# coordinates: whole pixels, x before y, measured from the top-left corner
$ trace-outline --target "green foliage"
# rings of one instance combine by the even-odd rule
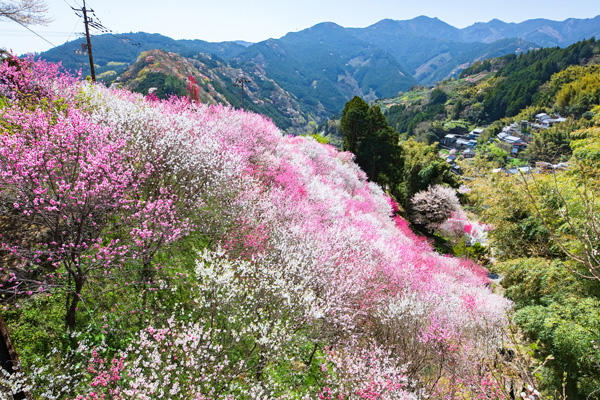
[[[593,127],[588,129],[578,130],[571,133],[571,139],[572,137],[571,145],[573,152],[574,159],[586,164],[597,168],[600,167],[600,128]]]
[[[571,170],[545,175],[481,178],[475,182],[471,196],[484,220],[495,228],[489,234],[495,257],[503,261],[496,266],[503,277],[501,282],[507,296],[515,302],[515,321],[530,340],[538,341],[534,354],[540,360],[548,360],[539,371],[539,375],[544,381],[546,390],[550,393],[561,390],[564,373],[568,399],[599,399],[596,390],[600,384],[600,359],[598,349],[600,341],[600,280],[581,278],[590,275],[594,264],[584,264],[598,248],[598,241],[593,229],[593,221],[597,221],[598,200],[595,195],[600,179],[598,165],[595,161],[598,149],[596,128],[572,132],[574,154]]]
[[[355,154],[357,164],[366,172],[370,179],[385,187],[389,187],[394,196],[398,194],[395,189],[400,176],[403,165],[402,148],[398,145],[399,137],[396,131],[389,127],[379,107],[375,106],[371,107],[359,97],[355,97],[348,102],[344,108],[340,124],[340,129],[343,135],[344,149]]]
[[[462,99],[458,99],[454,105],[454,106],[452,110],[451,118],[455,120],[459,118],[461,114],[464,109],[464,105]]]
[[[452,246],[452,253],[455,257],[462,258],[466,258],[481,263],[485,262],[488,256],[488,249],[479,243],[477,242],[472,245],[467,244],[467,241],[465,237],[462,237],[456,245]]]
[[[559,254],[549,239],[549,234],[543,223],[538,219],[534,209],[518,180],[518,177],[497,175],[479,178],[472,184],[474,191],[469,195],[470,200],[475,206],[483,221],[493,227],[489,235],[490,241],[490,246],[494,248],[496,258],[500,260],[528,257],[555,257]]]
[[[553,163],[561,161],[565,161],[571,156],[570,137],[570,132],[574,130],[575,124],[571,119],[571,121],[556,125],[548,129],[544,129],[537,131],[533,134],[533,139],[524,153],[524,157],[533,161],[543,161]]]
[[[408,108],[403,105],[397,105],[390,107],[386,114],[387,119],[390,125],[399,132],[405,133],[409,136],[414,135],[416,129],[420,123],[437,119],[440,115],[445,116],[445,109],[443,104],[434,103],[421,107],[414,107]],[[443,136],[440,131],[438,134],[434,134],[428,138],[427,142],[432,143],[439,140]]]
[[[347,102],[343,110],[343,115],[340,124],[340,130],[343,135],[343,148],[345,151],[349,151],[355,154],[357,153],[362,139],[368,135],[374,130],[378,129],[379,127],[372,126],[372,121],[369,120],[370,107],[366,102],[359,97],[357,95],[348,102]]]
[[[446,93],[440,89],[439,88],[435,88],[429,95],[429,105],[436,105],[443,104],[447,101],[448,97]]]
[[[12,342],[16,345],[20,361],[24,366],[28,366],[35,362],[40,354],[49,354],[53,348],[62,349],[68,347],[69,341],[64,329],[65,310],[64,303],[65,297],[60,295],[38,296],[22,303],[18,309],[11,307],[4,311],[2,315],[9,327]]]
[[[503,275],[502,285],[506,288],[506,295],[520,307],[544,304],[563,298],[563,293],[569,293],[583,295],[585,291],[580,281],[569,270],[569,265],[559,259],[547,259],[535,258],[517,258],[497,264],[497,268]]]
[[[151,72],[144,75],[142,79],[138,81],[133,90],[133,91],[147,95],[150,88],[156,88],[154,95],[161,99],[165,99],[173,95],[182,96],[186,95],[187,91],[186,84],[180,80],[173,76],[157,72]]]
[[[560,112],[569,115],[579,117],[593,106],[600,103],[600,66],[596,65],[586,69],[587,73],[575,80],[564,85],[556,94],[556,105]]]
[[[562,293],[562,299],[547,304],[526,306],[517,311],[515,320],[532,340],[539,339],[543,345],[537,350],[541,359],[551,355],[552,359],[546,366],[549,373],[549,386],[558,388],[561,384],[563,373],[566,373],[567,394],[569,399],[600,399],[596,390],[600,384],[600,353],[597,346],[600,341],[600,299],[593,297],[580,297]]]
[[[328,137],[323,136],[319,134],[315,133],[316,134],[309,135],[318,142],[322,144],[329,144],[329,140]]]
[[[455,175],[451,173],[450,167],[446,162],[439,158],[437,145],[429,145],[410,140],[399,143],[399,135],[387,123],[378,106],[371,107],[359,97],[355,97],[346,104],[340,124],[340,129],[343,134],[344,144],[344,149],[355,153],[357,162],[372,180],[387,188],[403,208],[407,209],[410,198],[418,191],[425,190],[431,185],[444,183],[454,187],[458,187],[458,181]]]
[[[462,71],[459,77],[462,78],[480,73],[484,71],[490,71],[492,68],[492,61],[488,59],[489,60],[477,61],[475,62],[470,66]]]
[[[502,148],[497,145],[497,143],[491,143],[484,145],[479,148],[478,156],[488,161],[494,162],[497,167],[501,167],[505,165],[507,161],[509,156],[509,152]]]
[[[596,43],[594,39],[579,42],[564,49],[559,48],[543,49],[529,52],[518,56],[508,55],[503,58],[506,64],[496,75],[501,79],[497,85],[487,92],[484,102],[485,117],[488,122],[507,116],[513,116],[517,114],[524,108],[539,101],[538,89],[543,84],[549,81],[552,75],[571,65],[579,64],[587,61],[591,56]]]
[[[459,182],[457,176],[452,173],[448,164],[438,156],[438,148],[436,144],[428,145],[410,139],[401,143],[405,160],[400,179],[396,185],[396,198],[399,204],[406,209],[410,200],[414,194],[436,184],[446,184],[452,187],[459,187]]]
[[[566,68],[559,72],[555,73],[547,83],[542,86],[540,91],[537,96],[539,104],[551,104],[556,98],[558,92],[568,85],[578,81],[592,74],[600,72],[600,65],[590,65],[584,66],[578,65],[574,65]]]
[[[283,389],[279,395],[289,398],[294,398],[301,395],[305,388],[310,387],[317,387],[323,380],[324,373],[321,369],[321,364],[325,363],[326,359],[320,348],[304,337],[299,342],[293,345],[299,350],[295,357],[281,357],[277,364],[269,365],[264,372]]]
[[[507,160],[507,167],[512,168],[517,168],[524,167],[528,166],[529,163],[525,160],[519,159],[520,158],[509,157]]]
[[[118,74],[116,71],[112,70],[109,70],[98,74],[97,79],[104,82],[111,82],[116,78]]]
[[[176,243],[172,247],[157,254],[153,264],[154,278],[158,281],[168,281],[173,285],[173,290],[151,290],[140,283],[132,284],[127,283],[138,278],[132,271],[139,271],[141,267],[134,265],[126,266],[118,276],[108,276],[104,279],[90,282],[89,288],[82,293],[81,309],[77,322],[77,339],[70,337],[65,328],[65,296],[60,293],[49,295],[37,295],[20,302],[18,308],[9,308],[2,314],[9,326],[11,337],[17,348],[20,360],[26,371],[31,365],[40,365],[39,354],[52,354],[54,349],[63,354],[83,340],[90,346],[101,346],[112,352],[125,349],[135,337],[139,331],[150,324],[163,325],[168,317],[176,313],[192,312],[197,307],[190,300],[194,283],[190,278],[195,268],[198,251],[210,246],[210,240],[202,234],[194,233]],[[162,269],[160,265],[170,265],[170,269]]]

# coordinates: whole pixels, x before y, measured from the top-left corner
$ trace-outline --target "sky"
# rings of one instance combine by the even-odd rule
[[[279,38],[288,32],[301,30],[321,22],[330,21],[348,27],[365,27],[385,18],[401,20],[423,15],[438,18],[459,28],[497,18],[507,22],[518,22],[534,18],[546,18],[556,20],[571,18],[590,18],[600,14],[600,0],[572,0],[568,1],[550,0],[503,0],[499,1],[479,0],[312,0],[225,0],[209,1],[187,0],[87,0],[87,7],[93,9],[104,25],[116,33],[135,32],[141,31],[161,34],[177,39],[200,39],[208,41],[242,40],[256,42],[272,38]],[[45,38],[47,42],[10,20],[0,19],[0,46],[19,54],[44,51],[52,47],[77,38],[83,31],[82,21],[71,10],[70,5],[81,7],[81,0],[46,0],[53,22],[46,26],[31,26],[30,28]]]

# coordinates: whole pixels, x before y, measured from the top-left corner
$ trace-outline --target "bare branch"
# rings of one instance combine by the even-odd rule
[[[586,207],[582,228],[577,227],[566,199],[560,190],[555,172],[553,173],[554,189],[559,197],[561,205],[565,208],[565,212],[560,212],[561,217],[568,226],[575,237],[582,247],[583,254],[578,254],[568,248],[565,239],[549,222],[546,216],[544,216],[537,204],[533,189],[529,184],[527,177],[521,173],[522,181],[523,181],[526,194],[530,201],[536,215],[548,232],[552,240],[568,258],[586,267],[591,275],[584,274],[572,268],[571,271],[582,278],[600,280],[600,264],[596,252],[597,245],[600,241],[595,225],[597,218],[594,212],[594,199],[596,196],[587,194],[589,189],[586,176],[582,174],[584,181],[584,186],[583,193],[578,189],[575,191],[582,202]],[[533,174],[531,178],[536,191],[540,193],[542,192],[540,187]]]
[[[0,1],[0,18],[6,18],[24,25],[46,25],[51,22],[51,19],[47,16],[48,8],[45,0],[12,0],[10,1]]]

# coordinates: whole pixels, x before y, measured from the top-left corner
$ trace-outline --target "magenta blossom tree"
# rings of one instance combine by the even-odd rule
[[[13,107],[2,110],[2,117],[9,125],[0,133],[0,186],[3,205],[14,208],[16,225],[33,226],[38,233],[37,238],[32,238],[26,243],[7,237],[2,238],[2,246],[18,260],[10,270],[4,272],[10,276],[2,289],[6,293],[17,295],[43,291],[66,280],[67,298],[66,325],[73,328],[75,324],[75,315],[83,286],[92,271],[109,269],[118,259],[126,254],[126,248],[116,239],[107,243],[102,236],[112,219],[130,206],[131,192],[139,188],[140,178],[132,166],[132,155],[126,148],[124,140],[112,138],[109,130],[90,123],[80,111],[69,108],[64,115],[38,110],[32,112]]]

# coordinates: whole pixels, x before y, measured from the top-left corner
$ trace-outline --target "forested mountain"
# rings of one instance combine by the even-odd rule
[[[528,20],[518,23],[509,23],[496,19],[485,22],[478,22],[461,29],[456,28],[436,18],[421,16],[410,20],[403,21],[386,19],[365,28],[356,29],[356,31],[377,32],[388,30],[394,31],[398,36],[413,37],[420,37],[455,42],[478,43],[491,43],[504,39],[520,39],[528,41],[542,47],[567,46],[578,41],[600,35],[600,16],[584,19],[569,18],[563,21],[555,21],[541,18]]]
[[[195,88],[198,101],[209,104],[223,104],[241,108],[241,88],[236,86],[235,80],[242,74],[242,69],[234,68],[215,57],[200,53],[188,59],[175,53],[158,50],[143,51],[135,63],[119,76],[118,86],[147,95],[150,89],[156,97],[164,99],[172,95],[184,96],[188,94],[188,87],[191,83]],[[251,66],[243,71],[247,81],[244,86],[244,109],[270,117],[282,130],[292,129],[296,134],[311,126],[310,122],[323,117],[323,115],[312,115],[295,96],[284,90],[273,80],[267,77],[259,66]],[[195,81],[189,80],[190,75]]]
[[[301,31],[289,33],[278,39],[269,39],[260,43],[232,42],[211,43],[199,40],[175,40],[158,34],[138,33],[100,35],[93,38],[94,59],[99,74],[109,72],[103,77],[109,82],[135,62],[140,52],[155,49],[173,52],[185,57],[203,57],[200,53],[211,55],[211,59],[245,74],[262,74],[298,100],[302,113],[314,115],[317,119],[337,113],[352,96],[358,95],[368,100],[384,97],[393,97],[400,91],[406,91],[417,83],[429,84],[458,75],[461,71],[476,61],[508,54],[519,54],[538,47],[565,45],[600,33],[600,17],[582,20],[572,19],[561,22],[540,19],[510,24],[495,20],[458,29],[438,19],[421,16],[407,21],[383,20],[365,28],[345,28],[333,23],[322,23]],[[79,39],[57,47],[40,55],[45,59],[54,62],[61,61],[66,68],[87,70],[87,57],[80,51],[83,40]],[[275,119],[279,126],[285,128],[291,124],[277,120],[276,114],[286,115],[284,110],[266,113]]]
[[[243,70],[255,64],[260,66],[285,88],[295,94],[304,102],[324,109],[329,113],[336,113],[351,96],[358,94],[372,100],[383,96],[396,94],[399,90],[406,90],[417,83],[392,55],[377,47],[358,40],[344,28],[332,23],[322,23],[302,31],[288,34],[277,40],[269,40],[251,46],[233,59]]]
[[[225,59],[237,54],[245,49],[245,45],[235,42],[229,42],[213,43],[200,40],[175,40],[159,34],[154,33],[137,32],[137,33],[95,35],[92,40],[94,61],[101,69],[111,63],[124,63],[128,65],[133,64],[141,52],[154,49],[175,52],[184,56],[190,56],[200,53],[213,54]],[[89,67],[87,56],[77,53],[81,51],[81,45],[86,41],[82,39],[76,39],[42,53],[41,57],[51,62],[62,62],[63,66],[71,70],[82,69],[86,72]]]
[[[484,59],[522,52],[537,46],[533,43],[513,38],[499,40],[493,43],[468,43],[459,41],[457,35],[458,30],[437,19],[430,19],[423,16],[411,21],[402,21],[384,20],[365,28],[350,30],[354,36],[370,44],[385,50],[403,63],[413,76],[422,84],[431,84],[454,75],[475,60]]]
[[[540,46],[546,47],[559,46],[566,46],[586,38],[596,37],[600,37],[600,15],[593,18],[583,19],[570,18],[563,21],[555,21],[544,19],[535,19],[529,20],[519,23],[508,23],[495,19],[485,23],[476,23],[461,30],[460,37],[463,41],[490,43],[505,38],[520,38],[535,43]]]
[[[555,96],[558,90],[557,85],[552,83],[554,75],[572,66],[592,65],[600,63],[600,45],[598,41],[591,39],[576,43],[566,48],[555,48],[541,49],[516,56],[509,55],[489,60],[477,62],[462,72],[459,78],[440,82],[433,88],[416,88],[397,97],[379,101],[386,109],[386,115],[391,125],[402,134],[408,137],[413,136],[428,142],[439,141],[444,135],[452,133],[464,133],[475,126],[491,124],[504,118],[515,118],[528,107],[546,108],[566,115],[575,115],[580,118],[583,112],[576,106],[568,107],[555,102]]]

